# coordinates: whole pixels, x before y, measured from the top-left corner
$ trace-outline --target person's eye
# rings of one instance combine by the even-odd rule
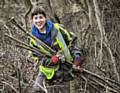
[[[40,19],[43,19],[43,16],[39,16]]]
[[[35,20],[39,18],[38,17],[34,17]]]

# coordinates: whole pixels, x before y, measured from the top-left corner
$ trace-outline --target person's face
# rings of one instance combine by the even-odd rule
[[[34,15],[32,20],[33,22],[33,23],[38,30],[42,30],[44,28],[46,21],[46,17],[42,14],[36,14],[38,15]]]

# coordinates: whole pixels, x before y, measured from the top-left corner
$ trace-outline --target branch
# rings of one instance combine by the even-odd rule
[[[12,85],[4,81],[0,81],[2,83],[9,86],[9,87],[17,93],[19,93]]]
[[[104,84],[96,80],[91,78],[90,80],[94,81],[95,82],[106,89],[107,87],[107,89],[112,91],[116,93],[120,93],[118,91],[108,86],[107,86]]]
[[[18,79],[19,89],[19,93],[21,93],[21,77],[20,79],[21,75],[20,70],[21,69],[17,68],[17,73]]]
[[[82,72],[81,71],[80,69],[78,74],[80,75],[81,78],[81,74],[85,77],[87,78],[88,81],[89,79],[97,80],[92,82],[97,82],[94,84],[99,85],[105,88],[105,86],[104,85],[108,86],[108,89],[115,92],[117,91],[117,93],[120,93],[118,92],[120,90],[120,84],[117,82],[113,80],[111,80],[110,78],[107,78],[107,77],[103,77],[95,73],[89,71],[85,69],[82,69]],[[82,73],[80,74],[80,73]]]
[[[88,71],[90,70],[83,69],[83,72],[81,73],[85,73],[93,76],[102,80],[106,82],[107,79],[107,81],[117,84],[120,88],[120,83],[116,82],[116,81],[106,77],[103,77],[95,73]]]
[[[47,53],[37,48],[31,46],[13,37],[6,34],[4,35],[15,41],[20,44],[16,46],[19,46],[23,48],[34,52],[40,55],[43,54],[50,56],[52,55],[49,53]]]

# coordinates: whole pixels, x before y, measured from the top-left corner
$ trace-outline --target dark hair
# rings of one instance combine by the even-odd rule
[[[33,16],[39,14],[43,14],[46,18],[46,14],[44,9],[37,6],[38,7],[33,8],[31,15],[31,18],[33,18]]]

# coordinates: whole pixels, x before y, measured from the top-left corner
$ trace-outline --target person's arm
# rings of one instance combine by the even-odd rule
[[[78,67],[76,66],[81,67],[84,61],[83,59],[83,55],[82,50],[78,47],[77,42],[77,36],[73,33],[71,33],[72,40],[70,42],[70,50],[73,57],[73,63],[76,67]]]
[[[62,34],[65,41],[68,46],[68,47],[72,53],[73,54],[81,54],[81,52],[79,48],[77,46],[77,35],[75,33],[67,31],[64,27],[65,26],[59,25],[59,28]]]

